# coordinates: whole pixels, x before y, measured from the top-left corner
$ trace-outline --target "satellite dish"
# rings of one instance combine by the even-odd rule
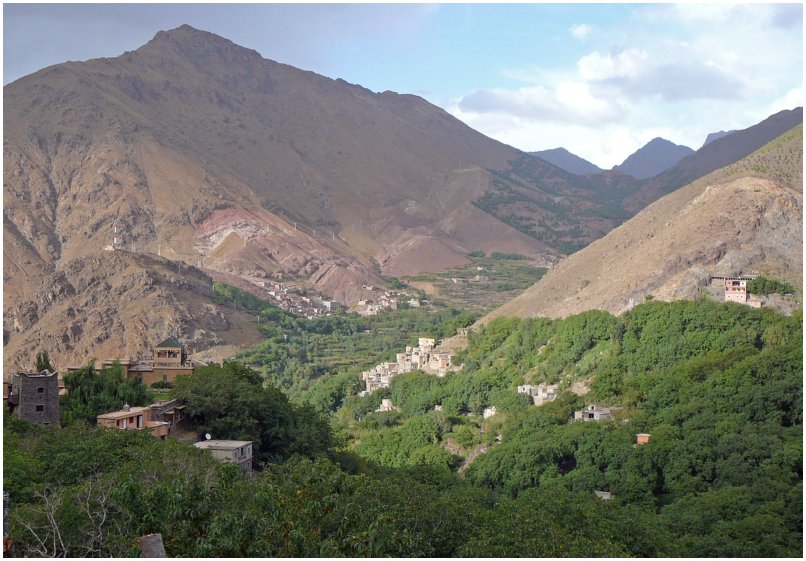
[[[210,441],[211,437],[210,433],[206,433],[205,435],[205,439]]]

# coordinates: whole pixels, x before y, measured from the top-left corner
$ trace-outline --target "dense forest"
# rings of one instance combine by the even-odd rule
[[[788,317],[773,311],[705,300],[669,303],[648,301],[619,317],[595,310],[561,320],[499,318],[470,333],[468,347],[456,357],[463,370],[441,378],[417,372],[396,376],[391,387],[357,398],[351,368],[332,368],[280,391],[271,384],[283,374],[259,373],[233,362],[204,369],[176,384],[174,395],[184,400],[195,425],[220,437],[253,439],[261,470],[249,479],[187,444],[129,431],[98,430],[77,416],[65,418],[63,428],[35,426],[4,416],[4,488],[10,492],[12,532],[19,555],[136,556],[136,536],[161,531],[169,556],[683,556],[802,556],[802,311]],[[558,399],[538,407],[516,390],[518,384],[558,383]],[[596,422],[573,422],[573,412],[591,404],[613,407],[613,419]],[[384,396],[392,399],[400,411],[375,412]],[[638,432],[652,435],[648,444],[635,445]],[[493,405],[497,413],[485,420],[480,412]],[[610,500],[599,499],[593,491],[613,494]]]

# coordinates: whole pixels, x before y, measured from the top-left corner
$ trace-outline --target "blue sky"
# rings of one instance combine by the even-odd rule
[[[139,47],[159,31],[186,23],[213,32],[259,52],[265,57],[373,89],[417,94],[438,105],[481,132],[520,149],[532,151],[562,146],[604,168],[611,168],[657,135],[697,149],[709,132],[750,126],[779,110],[803,105],[802,4],[617,5],[593,4],[318,4],[244,4],[26,5],[4,4],[4,84],[50,64],[119,54]]]

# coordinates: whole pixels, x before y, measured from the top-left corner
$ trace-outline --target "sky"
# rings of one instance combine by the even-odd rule
[[[377,90],[419,95],[486,135],[527,152],[563,147],[603,168],[609,169],[657,136],[697,150],[709,132],[746,128],[781,110],[803,106],[803,11],[802,4],[303,4],[3,4],[3,77],[4,85],[41,68],[66,61],[115,56],[143,45],[159,31],[186,23],[220,35],[277,61]]]

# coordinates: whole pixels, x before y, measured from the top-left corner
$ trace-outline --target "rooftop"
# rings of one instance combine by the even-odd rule
[[[252,441],[224,440],[205,440],[194,444],[195,447],[202,449],[233,450],[252,443]]]
[[[155,348],[182,348],[182,343],[175,338],[168,338],[155,346]]]
[[[143,407],[132,407],[128,410],[121,410],[102,414],[97,417],[97,419],[116,419],[114,420],[130,417],[141,413],[150,407],[145,406]]]

